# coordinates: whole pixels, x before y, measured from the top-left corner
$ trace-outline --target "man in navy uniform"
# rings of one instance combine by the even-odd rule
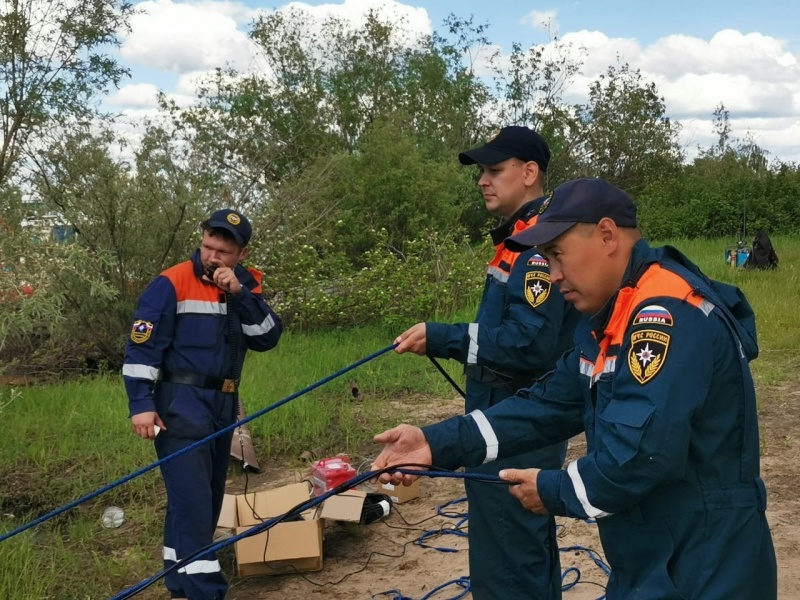
[[[559,186],[536,224],[507,242],[511,247],[537,247],[549,261],[552,281],[580,311],[592,316],[576,332],[576,347],[561,358],[553,372],[494,407],[420,429],[405,424],[376,436],[376,441],[387,444],[373,468],[403,463],[420,463],[452,468],[500,459],[566,439],[583,431],[587,440],[587,454],[561,469],[504,469],[499,476],[510,482],[509,492],[532,512],[596,519],[610,571],[607,600],[635,599],[776,600],[777,570],[771,535],[765,515],[766,493],[759,469],[759,436],[755,390],[748,363],[758,355],[754,316],[747,301],[737,288],[710,280],[674,247],[652,248],[639,236],[634,203],[623,191],[600,179],[579,179]],[[382,479],[410,483],[412,476],[395,474]]]
[[[489,264],[482,299],[475,322],[450,324],[429,322],[416,324],[398,337],[396,351],[456,360],[465,365],[466,381],[465,412],[486,410],[553,368],[558,357],[572,345],[572,336],[580,315],[551,284],[547,261],[534,250],[509,248],[503,240],[534,225],[545,201],[543,187],[551,152],[543,138],[529,128],[509,125],[484,146],[461,153],[458,158],[463,165],[477,164],[481,174],[478,183],[488,210],[504,220],[490,234],[495,246],[495,256]],[[527,511],[500,486],[480,485],[468,480],[465,485],[469,504],[469,543],[470,589],[475,600],[503,598],[558,600],[561,596],[560,563],[553,516],[539,516]],[[557,469],[563,465],[567,442],[561,443],[471,470],[495,474],[502,468],[529,466]]]
[[[276,346],[282,331],[281,322],[262,297],[261,272],[241,265],[247,254],[253,227],[242,213],[227,209],[214,212],[202,225],[202,243],[189,260],[163,271],[145,290],[140,297],[125,354],[123,376],[129,401],[129,413],[134,432],[144,439],[154,439],[157,456],[162,459],[236,422],[239,380],[246,350],[265,351]],[[161,469],[167,493],[163,556],[166,569],[213,542],[213,535],[221,508],[233,431],[163,464]],[[172,597],[193,600],[215,600],[224,598],[228,586],[215,556],[210,555],[169,572],[164,579]]]

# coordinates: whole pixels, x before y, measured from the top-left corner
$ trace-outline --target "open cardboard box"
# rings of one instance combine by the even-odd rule
[[[376,492],[388,495],[392,502],[398,504],[406,502],[419,497],[420,493],[420,480],[418,477],[409,487],[401,484],[397,485],[386,483],[378,483]]]
[[[304,512],[293,520],[279,523],[267,530],[255,535],[243,538],[235,543],[237,571],[240,576],[266,575],[321,570],[323,565],[323,525],[325,519],[359,522],[366,492],[351,490],[342,494],[330,497],[320,506]],[[237,535],[264,521],[282,515],[297,505],[307,501],[311,498],[309,485],[304,482],[273,489],[234,495],[226,494],[217,527],[232,529]]]

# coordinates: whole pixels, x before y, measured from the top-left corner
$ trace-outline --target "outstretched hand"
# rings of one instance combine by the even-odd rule
[[[430,465],[432,461],[432,455],[430,447],[421,429],[407,424],[403,424],[375,436],[374,441],[385,446],[372,465],[372,470],[379,470],[391,466],[411,463],[425,465]],[[419,477],[395,472],[396,473],[385,473],[379,476],[379,481],[386,483],[410,485]]]
[[[499,478],[513,483],[509,487],[509,491],[513,496],[519,500],[526,509],[538,514],[548,514],[548,510],[545,507],[538,493],[537,479],[540,469],[531,468],[529,469],[504,469],[499,472]]]
[[[427,330],[426,323],[422,322],[416,324],[398,336],[394,342],[397,346],[394,350],[399,354],[410,352],[421,356],[425,355],[427,347]]]

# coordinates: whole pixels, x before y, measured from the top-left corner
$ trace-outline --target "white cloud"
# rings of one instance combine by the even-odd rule
[[[131,19],[131,31],[122,44],[121,53],[123,58],[130,63],[177,73],[220,67],[230,64],[239,68],[248,68],[255,50],[246,33],[238,28],[240,23],[236,20],[244,18],[245,8],[233,10],[238,6],[228,2],[177,3],[170,0],[155,0],[140,3],[137,7],[140,12]]]
[[[539,29],[549,33],[551,32],[556,33],[559,29],[559,25],[557,19],[557,11],[551,10],[541,11],[535,10],[523,16],[520,20],[521,23],[529,26],[534,29]]]
[[[708,40],[680,34],[669,35],[643,47],[635,38],[608,37],[604,32],[584,30],[564,33],[559,41],[570,46],[569,57],[584,66],[564,93],[567,102],[585,102],[589,84],[612,65],[627,63],[657,85],[666,102],[666,115],[684,124],[683,142],[688,145],[712,143],[712,112],[721,101],[728,108],[735,136],[743,138],[749,130],[759,144],[781,158],[800,160],[797,138],[800,127],[800,55],[791,53],[787,41],[763,34],[721,30]],[[165,90],[182,105],[192,100],[198,75],[229,64],[241,71],[248,71],[260,64],[259,72],[266,73],[263,58],[254,63],[258,54],[245,33],[255,16],[268,10],[255,10],[240,2],[207,0],[147,0],[137,5],[142,13],[132,18],[132,32],[123,40],[122,57],[133,68],[142,67],[150,73],[170,71],[177,85]],[[276,11],[301,10],[308,14],[307,24],[312,32],[331,16],[351,23],[356,27],[363,26],[368,12],[373,9],[382,18],[402,24],[406,43],[413,44],[416,37],[432,33],[433,27],[425,9],[393,0],[346,0],[313,6],[299,1],[283,5]],[[123,87],[107,101],[115,107],[149,108],[154,92],[153,84],[136,84]],[[488,75],[488,58],[499,46],[474,47],[467,57],[480,76]],[[520,21],[534,28],[549,20],[557,31],[556,11],[530,11]],[[500,53],[499,64],[508,64],[508,55]],[[555,51],[551,44],[542,47],[546,55]]]
[[[562,35],[561,41],[571,45],[570,55],[573,61],[583,63],[582,69],[565,92],[565,99],[571,102],[585,102],[589,84],[594,81],[612,65],[628,63],[632,69],[640,69],[645,79],[654,82],[665,100],[667,116],[681,122],[684,128],[682,139],[687,149],[699,145],[706,147],[715,141],[712,131],[712,113],[721,102],[729,112],[734,136],[742,139],[749,133],[761,147],[786,160],[800,161],[800,144],[797,135],[800,128],[800,57],[788,50],[786,41],[758,33],[743,34],[732,30],[722,30],[708,40],[681,35],[669,35],[643,48],[634,38],[610,38],[601,32],[583,30]]]
[[[149,83],[140,83],[138,84],[129,84],[122,87],[115,93],[109,95],[106,99],[106,103],[111,106],[123,106],[133,108],[152,108],[156,106],[156,100],[158,92],[158,88],[154,85]]]

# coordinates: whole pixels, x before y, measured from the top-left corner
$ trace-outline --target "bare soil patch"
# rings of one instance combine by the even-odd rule
[[[425,548],[414,542],[426,531],[452,531],[459,519],[439,516],[436,508],[465,496],[461,480],[441,479],[422,479],[421,496],[413,501],[395,506],[390,516],[382,521],[365,526],[337,523],[326,523],[324,545],[324,569],[318,572],[245,578],[231,577],[230,600],[334,598],[388,598],[396,600],[402,596],[418,600],[445,584],[433,597],[439,599],[456,598],[463,590],[452,581],[468,575],[467,538],[446,533],[427,539]],[[800,525],[796,516],[800,511],[800,499],[795,489],[800,458],[800,390],[799,385],[761,390],[762,469],[769,493],[768,515],[772,528],[779,564],[779,598],[796,597],[800,584]],[[577,548],[561,552],[562,570],[578,569],[581,582],[563,593],[564,600],[593,600],[602,596],[606,575],[593,558],[604,558],[595,525],[576,520],[559,518],[560,548]],[[242,491],[246,482],[250,489],[275,486],[300,480],[308,473],[306,468],[288,466],[280,461],[266,464],[261,474],[234,477],[229,484],[231,491]],[[460,398],[434,400],[429,398],[419,404],[421,420],[431,421],[460,413],[462,406]],[[568,458],[580,456],[586,451],[582,436],[571,440]],[[233,549],[226,549],[222,555],[227,574],[235,571]],[[379,449],[365,448],[362,457],[353,457],[353,462],[368,461]],[[467,511],[466,501],[452,506],[448,510]],[[571,570],[564,579],[565,584],[575,580],[577,574]],[[435,547],[455,550],[448,552],[437,551]],[[401,414],[399,403],[391,408]]]

